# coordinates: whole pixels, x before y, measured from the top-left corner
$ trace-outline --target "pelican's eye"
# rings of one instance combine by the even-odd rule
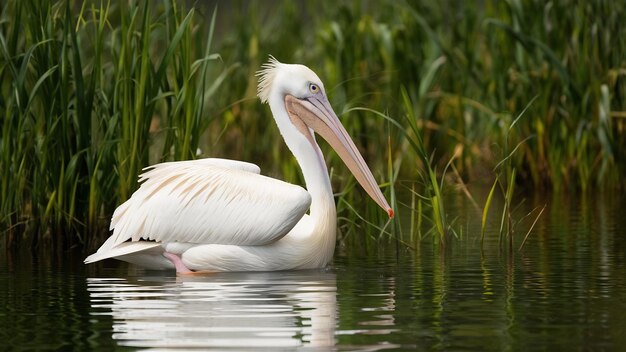
[[[309,89],[311,93],[315,94],[319,92],[320,90],[319,86],[317,84],[311,83],[309,85]]]

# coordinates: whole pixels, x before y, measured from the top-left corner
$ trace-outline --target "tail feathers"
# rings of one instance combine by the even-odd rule
[[[85,264],[96,262],[104,259],[121,257],[133,254],[139,254],[139,252],[143,252],[153,250],[149,252],[162,252],[161,242],[143,241],[137,241],[135,242],[124,242],[113,247],[107,248],[103,246],[95,253],[87,257],[84,261]]]

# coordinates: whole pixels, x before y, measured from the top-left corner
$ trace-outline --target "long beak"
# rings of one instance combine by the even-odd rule
[[[291,118],[295,117],[300,119],[303,123],[324,138],[338,154],[363,188],[376,203],[387,212],[390,218],[394,217],[394,212],[387,202],[379,188],[371,172],[360,153],[336,115],[326,98],[320,99],[317,97],[313,97],[302,100],[290,95],[285,95],[285,104],[288,112]]]

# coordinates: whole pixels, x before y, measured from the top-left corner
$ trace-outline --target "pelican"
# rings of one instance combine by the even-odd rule
[[[336,238],[336,209],[328,172],[324,158],[315,138],[315,132],[323,137],[337,153],[370,197],[393,218],[393,211],[387,202],[366,163],[330,105],[322,82],[314,72],[302,64],[283,64],[271,56],[257,73],[259,81],[257,94],[262,103],[268,103],[280,132],[301,168],[307,189],[261,175],[259,167],[251,163],[215,158],[163,163],[150,166],[139,176],[140,188],[113,212],[110,228],[112,234],[96,252],[85,259],[86,264],[109,258],[126,261],[150,269],[175,269],[180,274],[223,271],[266,271],[321,268],[327,265],[333,257]]]

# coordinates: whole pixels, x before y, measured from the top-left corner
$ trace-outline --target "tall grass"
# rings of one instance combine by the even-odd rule
[[[137,173],[150,162],[150,150],[156,140],[164,141],[154,161],[195,157],[210,96],[220,82],[207,79],[208,65],[218,57],[211,52],[212,18],[200,18],[194,9],[181,8],[176,2],[90,2],[54,1],[41,3],[36,1],[10,1],[2,10],[0,40],[0,84],[3,133],[0,148],[2,179],[1,187],[0,220],[8,231],[9,238],[19,240],[22,229],[31,228],[41,235],[33,240],[48,237],[58,241],[58,245],[69,246],[74,242],[89,240],[106,229],[109,216],[116,205],[127,198],[136,186]],[[198,24],[201,20],[211,27],[203,32]],[[63,236],[68,230],[78,236]]]
[[[283,62],[302,62],[314,69],[325,82],[330,100],[388,194],[402,203],[397,183],[417,181],[415,207],[423,210],[413,216],[413,224],[431,221],[439,239],[445,238],[452,228],[443,194],[447,165],[456,169],[466,182],[492,183],[497,173],[489,173],[503,158],[502,146],[519,146],[507,160],[507,171],[498,176],[510,203],[518,191],[533,189],[586,192],[603,189],[623,189],[626,161],[626,29],[620,16],[626,8],[622,2],[516,1],[457,2],[339,1],[331,3],[281,2],[273,5],[258,1],[221,3],[215,18],[212,7],[187,7],[173,1],[58,1],[10,0],[0,11],[0,173],[0,221],[11,237],[27,227],[55,238],[83,241],[105,228],[112,210],[134,190],[138,170],[152,162],[208,156],[221,156],[257,162],[266,174],[295,182],[303,181],[295,163],[272,124],[269,110],[255,99],[255,72],[271,53]],[[332,180],[337,190],[341,231],[346,237],[366,220],[372,239],[390,231],[383,213],[359,201],[364,197],[337,157],[322,145],[331,167]],[[516,115],[536,97],[533,103],[511,131]],[[54,236],[70,229],[79,236]]]

